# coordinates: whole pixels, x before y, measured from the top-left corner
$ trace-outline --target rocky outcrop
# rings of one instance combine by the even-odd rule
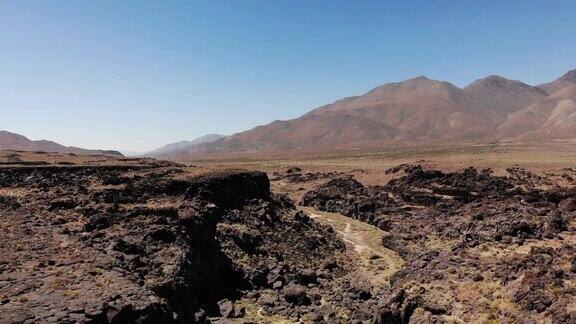
[[[282,172],[274,172],[270,180],[273,181],[287,181],[293,183],[301,183],[331,178],[339,176],[344,176],[344,173],[327,172],[329,173],[317,172],[304,172],[298,167],[292,167]]]
[[[576,192],[573,188],[548,186],[552,181],[517,168],[510,169],[508,177],[495,176],[488,170],[466,169],[460,172],[449,173],[404,165],[389,171],[400,175],[383,186],[366,187],[351,177],[333,179],[304,195],[301,204],[325,211],[338,213],[373,224],[389,233],[382,240],[383,246],[399,253],[405,260],[405,266],[392,277],[389,289],[384,293],[374,314],[374,320],[379,323],[394,323],[447,321],[456,311],[461,320],[470,321],[484,313],[491,314],[479,301],[485,298],[483,287],[489,286],[502,297],[492,302],[494,307],[505,307],[501,312],[492,314],[488,318],[506,321],[518,321],[537,318],[544,321],[572,321],[576,315],[570,306],[571,287],[564,282],[576,279],[576,275],[565,268],[574,247],[561,235],[571,231],[569,224],[573,219],[572,206]],[[525,244],[530,244],[527,255],[522,251]],[[461,305],[459,310],[452,309],[455,302]],[[555,248],[539,248],[552,244]]]
[[[144,165],[72,166],[17,166],[0,168],[0,208],[2,215],[0,226],[4,234],[0,239],[0,246],[11,258],[0,258],[0,321],[29,323],[27,322],[168,323],[206,322],[211,317],[236,318],[247,316],[246,304],[259,308],[262,314],[276,314],[292,320],[335,317],[320,300],[331,301],[333,306],[353,308],[356,317],[367,320],[372,313],[364,311],[365,294],[357,293],[354,287],[342,288],[349,266],[344,245],[331,228],[316,223],[305,213],[297,210],[287,197],[271,193],[266,173],[235,170],[190,177],[182,167],[166,164]]]
[[[395,178],[383,186],[365,186],[352,177],[337,177],[305,194],[301,203],[325,211],[336,212],[377,226],[383,230],[382,246],[394,252],[371,255],[368,251],[358,260],[330,226],[320,225],[285,196],[272,193],[266,173],[235,170],[190,177],[187,169],[174,164],[90,165],[19,165],[0,168],[0,251],[0,322],[181,323],[244,319],[257,322],[284,320],[307,322],[334,322],[338,321],[391,323],[489,320],[571,322],[576,318],[572,305],[573,283],[576,279],[572,230],[576,192],[572,187],[560,187],[547,175],[538,176],[517,167],[508,170],[509,176],[495,176],[488,170],[465,169],[459,172],[443,172],[404,164],[387,172]],[[357,262],[372,262],[381,257],[377,271],[387,271],[386,265],[396,265],[389,280],[366,272]],[[559,177],[566,181],[574,181],[574,170],[565,169]],[[399,254],[404,261],[396,264],[386,258]],[[283,180],[291,181],[290,174],[301,174],[300,170],[290,169]],[[374,241],[368,233],[363,239]]]
[[[324,211],[341,213],[350,217],[368,222],[386,230],[400,226],[419,226],[424,225],[426,234],[432,228],[447,237],[453,237],[466,230],[467,235],[474,237],[474,242],[513,239],[540,238],[553,236],[566,228],[566,221],[559,205],[576,194],[573,190],[538,190],[534,188],[521,188],[515,179],[493,176],[489,170],[478,171],[472,168],[466,168],[463,172],[449,173],[424,169],[418,166],[404,168],[405,175],[390,181],[387,185],[367,188],[351,177],[334,179],[304,195],[301,204],[305,206],[311,206]],[[509,208],[513,203],[524,208]],[[561,206],[568,206],[568,202],[564,202]]]
[[[131,166],[112,166],[108,167],[21,167],[0,169],[0,186],[29,194],[0,197],[3,233],[12,233],[0,241],[5,258],[1,260],[0,284],[2,299],[0,318],[9,322],[66,321],[158,323],[204,321],[207,315],[219,315],[218,301],[238,295],[238,289],[250,286],[251,268],[237,268],[216,237],[229,238],[248,251],[268,236],[250,231],[246,233],[217,230],[217,224],[228,215],[240,210],[246,216],[266,222],[272,221],[282,228],[288,226],[278,219],[284,213],[293,209],[291,203],[271,196],[268,179],[265,173],[234,171],[191,178],[174,177],[182,172],[171,168]]]

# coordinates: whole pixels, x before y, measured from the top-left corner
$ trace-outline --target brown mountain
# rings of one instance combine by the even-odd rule
[[[538,87],[543,90],[549,94],[553,94],[565,87],[571,85],[576,84],[576,69],[574,69],[564,74],[564,75],[552,82],[539,85]]]
[[[399,136],[400,132],[393,127],[370,119],[337,113],[339,114],[328,114],[324,116],[310,115],[287,121],[276,121],[264,126],[260,126],[248,131],[236,134],[219,140],[206,146],[212,151],[274,150],[297,149],[315,147],[338,147],[352,145],[364,145],[372,141],[393,140]]]
[[[492,75],[482,79],[477,80],[462,90],[469,96],[477,99],[489,106],[502,117],[505,118],[510,114],[527,107],[537,101],[545,98],[548,94],[543,90],[537,87],[528,85],[518,80],[511,80],[498,76]]]
[[[574,84],[560,89],[560,90],[526,108],[508,116],[507,120],[498,129],[503,136],[521,140],[571,139],[576,139],[576,84]]]
[[[361,96],[347,98],[316,109],[301,117],[286,121],[278,121],[221,139],[203,148],[209,152],[230,151],[298,149],[309,148],[346,148],[364,146],[378,146],[386,144],[424,141],[453,140],[475,141],[481,138],[490,138],[494,136],[497,123],[504,119],[490,107],[478,99],[468,96],[460,89],[449,83],[420,77],[397,83],[392,83],[377,87]]]
[[[34,141],[29,139],[24,136],[6,131],[0,131],[0,150],[38,151],[64,153],[71,153],[81,155],[99,155],[122,156],[122,154],[116,151],[106,150],[91,150],[74,147],[69,146],[69,147],[50,141],[44,140],[36,140]]]
[[[428,140],[438,138],[456,137],[464,139],[490,135],[494,131],[495,121],[498,117],[492,109],[477,99],[467,96],[462,90],[447,82],[432,80],[425,77],[419,77],[402,82],[386,84],[375,88],[367,93],[354,99],[322,107],[310,113],[317,115],[324,115],[344,112],[356,116],[384,123],[398,129],[406,140]]]
[[[345,98],[318,108],[298,118],[285,121],[277,121],[220,139],[212,143],[195,146],[193,151],[177,152],[173,156],[180,158],[196,154],[223,152],[243,152],[276,150],[384,147],[388,145],[484,143],[495,140],[517,139],[521,140],[554,139],[568,136],[576,122],[574,112],[574,101],[572,85],[576,84],[576,70],[572,70],[550,84],[535,86],[493,75],[475,81],[463,89],[457,87],[447,82],[418,77],[401,82],[385,84],[359,96]]]

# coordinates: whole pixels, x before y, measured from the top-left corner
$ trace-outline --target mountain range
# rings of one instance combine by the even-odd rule
[[[571,70],[554,81],[535,86],[495,75],[476,80],[464,88],[460,88],[448,82],[435,80],[422,76],[395,83],[388,83],[374,88],[363,95],[345,98],[315,109],[297,118],[283,121],[278,120],[246,131],[227,136],[211,134],[193,140],[173,143],[142,155],[164,159],[187,159],[195,156],[222,153],[300,150],[377,148],[423,144],[476,144],[496,141],[509,142],[542,141],[574,141],[576,137],[576,70]],[[88,150],[74,147],[68,147],[49,141],[33,141],[21,135],[0,130],[0,149],[31,150],[64,153],[122,155],[115,151]]]
[[[195,155],[228,152],[250,152],[307,149],[343,149],[381,147],[393,145],[436,144],[471,144],[495,141],[572,140],[576,137],[576,70],[572,70],[554,81],[536,86],[494,75],[479,79],[464,88],[460,88],[448,82],[435,80],[422,76],[400,82],[381,85],[359,96],[345,98],[313,110],[297,118],[284,121],[277,121],[202,144],[186,145],[171,151],[170,158],[186,158]]]
[[[59,153],[69,153],[81,155],[100,155],[123,156],[120,152],[109,150],[93,150],[85,149],[69,146],[65,146],[52,141],[42,140],[31,140],[22,135],[6,131],[0,131],[0,150],[9,150],[32,151],[39,151]]]

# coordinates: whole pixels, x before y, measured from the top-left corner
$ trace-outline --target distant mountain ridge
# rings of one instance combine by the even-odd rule
[[[119,156],[123,156],[120,152],[112,150],[95,150],[85,149],[69,146],[65,146],[52,141],[42,140],[31,140],[22,135],[6,131],[0,131],[0,150],[9,150],[32,151],[40,151],[60,153],[69,153],[81,155],[100,155]]]
[[[194,150],[198,145],[204,144],[211,143],[219,139],[224,137],[224,135],[214,134],[208,134],[190,141],[185,140],[174,143],[168,144],[162,147],[152,151],[142,154],[145,156],[157,158],[170,158],[172,154],[177,153],[190,152]]]
[[[572,87],[576,84],[576,70],[572,70],[554,81],[536,86],[494,75],[477,80],[462,89],[444,81],[434,80],[421,76],[401,82],[391,83],[376,87],[363,95],[344,98],[313,110],[297,118],[284,121],[277,121],[207,143],[194,145],[192,150],[173,149],[171,158],[183,159],[200,154],[278,150],[384,147],[388,145],[401,145],[447,143],[473,144],[498,140],[502,141],[563,139],[570,140],[576,138],[576,131],[572,131],[572,122],[576,126],[575,98]]]

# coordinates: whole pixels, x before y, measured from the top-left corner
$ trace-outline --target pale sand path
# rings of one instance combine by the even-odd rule
[[[395,252],[382,246],[382,237],[387,233],[374,226],[336,213],[332,213],[322,212],[310,207],[298,207],[307,212],[314,220],[326,225],[332,226],[345,243],[348,251],[350,251],[352,259],[357,261],[359,274],[371,282],[374,286],[381,287],[389,281],[390,277],[403,267],[404,262],[400,256]]]

